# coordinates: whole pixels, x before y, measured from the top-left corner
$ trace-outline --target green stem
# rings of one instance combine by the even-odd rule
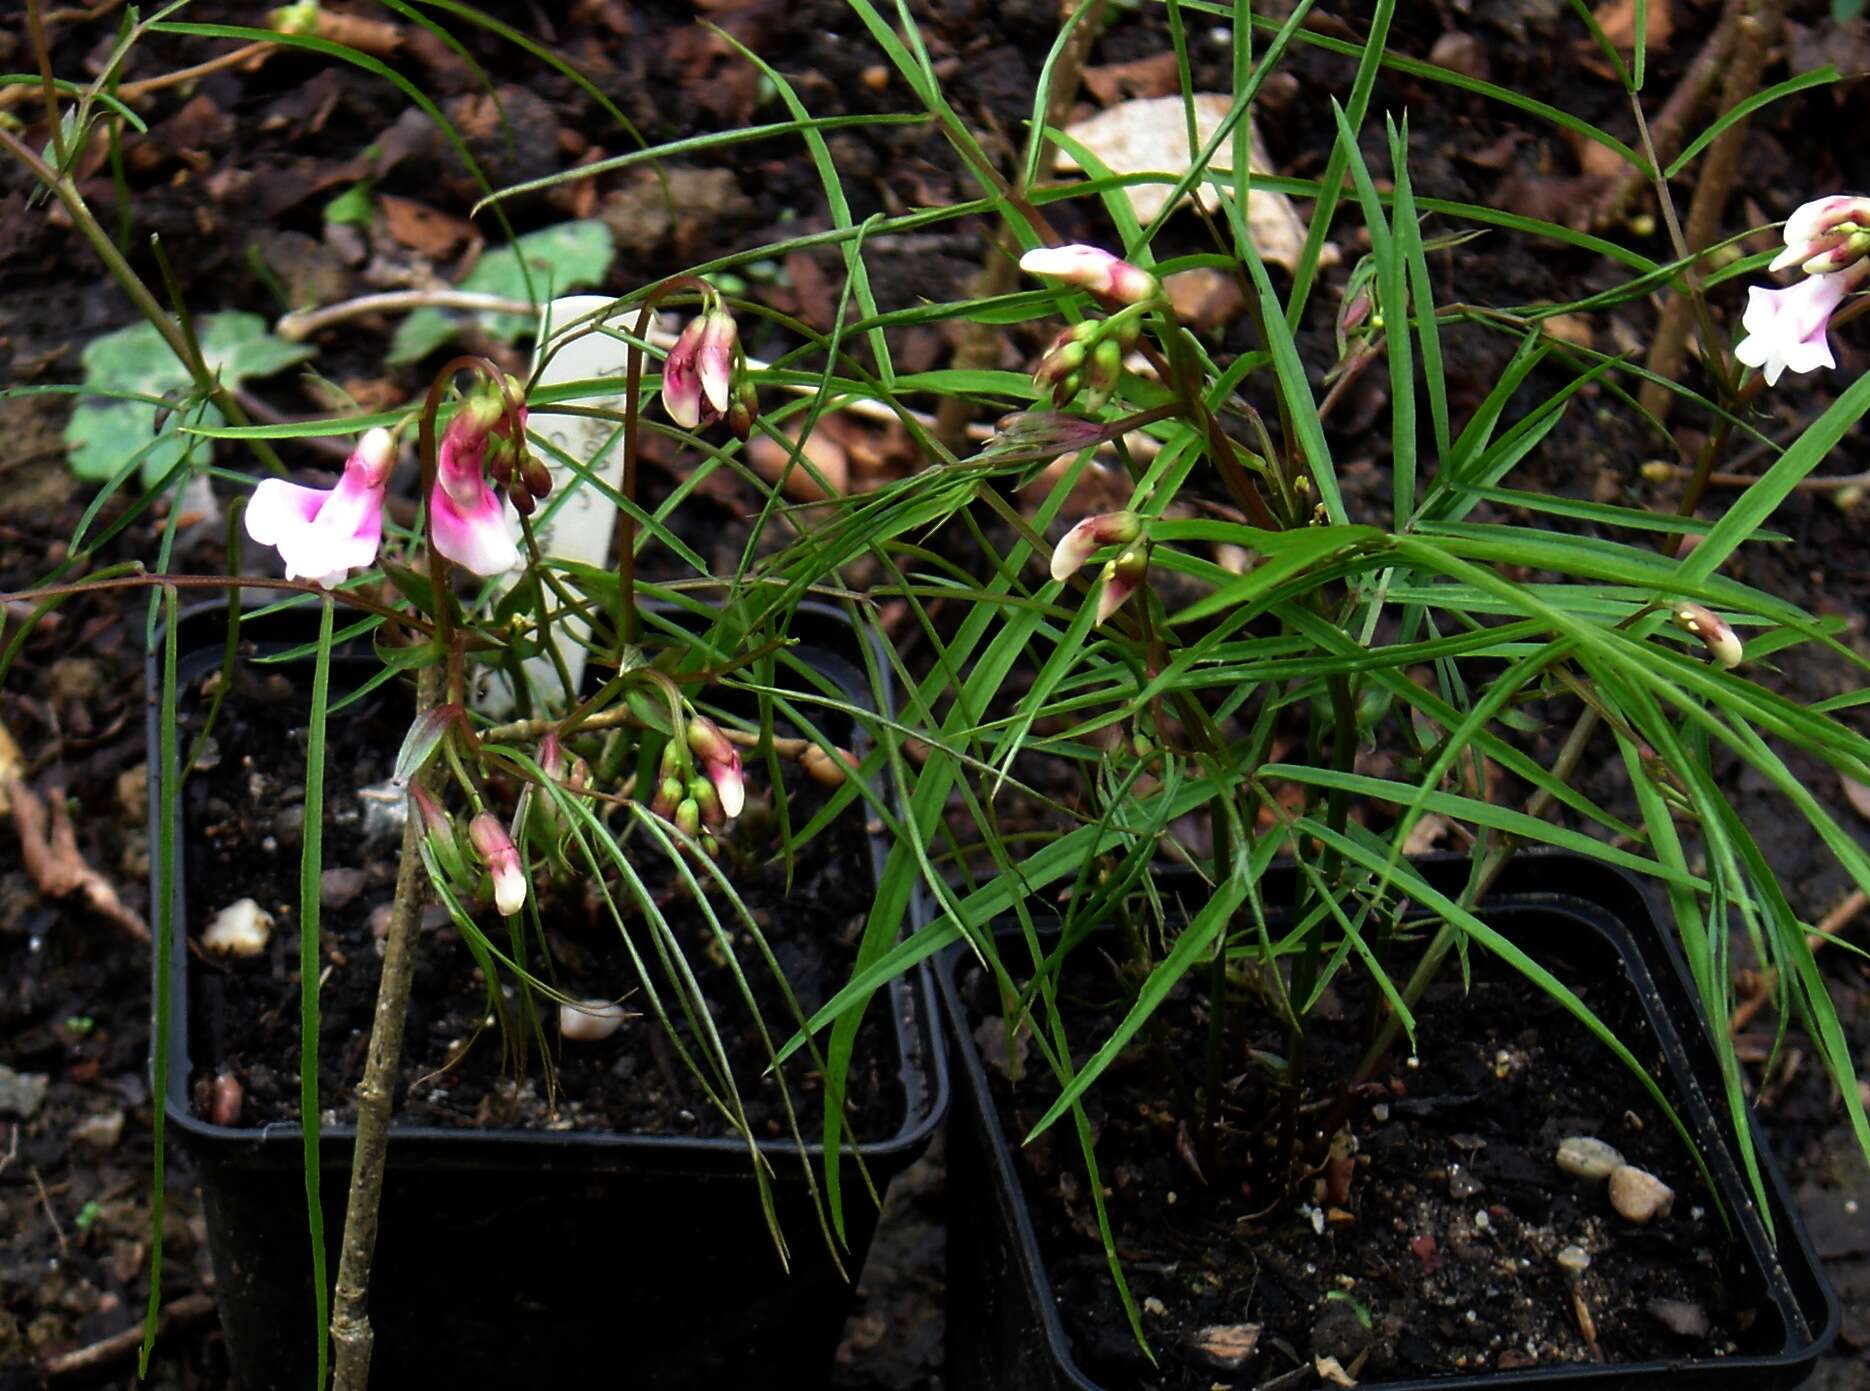
[[[4,126],[0,124],[0,146],[19,159],[64,206],[76,226],[141,315],[154,326],[197,387],[231,424],[242,428],[253,424],[245,411],[217,381],[200,354],[190,352],[189,343],[170,315],[166,313],[89,209],[68,178],[53,169]],[[284,465],[265,440],[248,439],[251,448],[271,470],[284,473]]]

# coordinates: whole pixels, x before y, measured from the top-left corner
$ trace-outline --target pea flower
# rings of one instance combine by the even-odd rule
[[[1837,366],[1825,334],[1831,316],[1847,294],[1863,282],[1870,263],[1859,261],[1849,268],[1832,274],[1815,274],[1786,289],[1772,290],[1756,286],[1749,288],[1749,303],[1741,322],[1749,335],[1736,345],[1735,356],[1742,364],[1761,369],[1769,386],[1775,384],[1786,369],[1800,374]]]
[[[1055,247],[1041,247],[1025,252],[1019,263],[1020,269],[1029,274],[1054,278],[1088,291],[1110,305],[1135,305],[1152,299],[1160,295],[1160,285],[1150,273],[1099,248],[1084,244],[1068,244]]]
[[[516,566],[520,557],[499,496],[489,487],[484,473],[490,436],[498,424],[504,438],[506,415],[501,393],[490,390],[472,395],[451,420],[439,448],[436,476],[429,500],[429,521],[432,543],[441,555],[477,575],[490,576],[506,572]],[[520,426],[523,431],[524,413],[522,408]]]
[[[716,306],[692,321],[683,330],[664,363],[661,392],[665,410],[675,423],[687,429],[701,428],[728,413],[737,404],[734,382],[738,345],[737,326],[732,316]]]
[[[1128,546],[1141,535],[1141,520],[1134,512],[1118,511],[1085,518],[1068,531],[1053,551],[1050,572],[1054,580],[1063,581],[1082,567],[1097,549],[1106,545]]]
[[[254,490],[245,512],[245,527],[252,540],[279,549],[287,579],[308,579],[327,588],[340,583],[350,570],[373,564],[380,544],[384,495],[395,458],[394,438],[387,429],[377,428],[365,433],[345,464],[342,477],[332,489],[316,489],[273,478],[263,480]]]
[[[1142,548],[1132,546],[1127,548],[1104,567],[1095,620],[1100,625],[1108,621],[1141,585],[1147,573],[1147,552]]]
[[[694,715],[687,720],[686,740],[689,748],[701,761],[702,767],[719,800],[721,812],[726,819],[737,817],[744,807],[745,793],[741,762],[738,751],[713,721],[704,716]]]
[[[470,841],[486,866],[492,880],[496,908],[504,916],[514,916],[524,906],[527,883],[518,852],[504,826],[491,812],[480,812],[469,824]]]
[[[1834,195],[1806,202],[1786,222],[1783,233],[1786,248],[1770,264],[1769,269],[1776,271],[1798,266],[1813,275],[1835,272],[1861,259],[1870,248],[1870,199],[1841,195]]]

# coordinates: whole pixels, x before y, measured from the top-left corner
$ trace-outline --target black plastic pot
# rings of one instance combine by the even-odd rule
[[[1677,945],[1632,877],[1596,861],[1568,855],[1528,855],[1515,860],[1484,907],[1488,922],[1535,957],[1555,947],[1576,967],[1630,978],[1654,1033],[1681,1108],[1753,1269],[1744,1276],[1759,1295],[1760,1318],[1751,1333],[1754,1351],[1721,1358],[1620,1364],[1562,1364],[1474,1374],[1364,1382],[1387,1391],[1526,1391],[1540,1387],[1643,1391],[1653,1388],[1789,1388],[1801,1383],[1839,1330],[1840,1309],[1761,1135],[1753,1130],[1778,1246],[1769,1237],[1739,1164],[1727,1123],[1708,1103],[1721,1093],[1717,1064]],[[957,949],[942,957],[937,974],[961,1068],[947,1154],[950,1202],[970,1220],[954,1223],[949,1236],[948,1385],[966,1391],[1100,1391],[1075,1359],[1021,1186],[1021,1168],[1000,1120],[956,976],[972,959]],[[1466,862],[1420,865],[1446,892],[1455,893],[1465,881]],[[1284,882],[1267,887],[1271,902],[1290,895]]]
[[[596,1385],[654,1388],[799,1387],[823,1384],[851,1303],[851,1290],[826,1248],[796,1143],[763,1142],[778,1219],[789,1240],[791,1270],[783,1270],[761,1213],[746,1146],[740,1139],[397,1126],[392,1129],[368,1309],[375,1333],[373,1385],[489,1388]],[[199,1171],[219,1308],[234,1372],[242,1391],[301,1390],[311,1382],[313,1308],[300,1131],[296,1124],[241,1129],[208,1124],[190,1106],[190,959],[180,927],[164,960],[174,990],[167,1116]],[[901,1093],[901,1121],[889,1138],[857,1147],[879,1189],[923,1152],[949,1104],[949,1077],[927,974],[897,980],[887,996]],[[870,703],[867,682],[829,643],[853,649],[853,633],[836,610],[816,609],[800,616],[800,653],[860,705]],[[321,1132],[325,1232],[335,1273],[355,1131],[334,1124]],[[185,615],[178,637],[187,681],[220,662],[221,609]],[[878,1214],[855,1181],[845,1192],[846,1267],[855,1277],[874,1233]],[[174,921],[186,926],[185,887],[177,873]],[[159,767],[152,697],[151,768]],[[152,820],[164,793],[152,777]],[[872,841],[873,866],[880,867],[885,848]],[[260,647],[303,639],[296,631]]]

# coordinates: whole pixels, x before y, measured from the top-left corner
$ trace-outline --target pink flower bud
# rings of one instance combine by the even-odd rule
[[[1684,631],[1698,638],[1705,644],[1716,663],[1724,669],[1733,669],[1741,663],[1744,646],[1729,624],[1708,608],[1698,603],[1684,602],[1675,606],[1671,616],[1676,625]]]
[[[538,761],[541,769],[547,777],[555,781],[564,780],[567,765],[563,746],[555,732],[548,732],[541,741],[539,746]]]
[[[470,841],[486,866],[492,881],[496,908],[504,916],[514,916],[524,905],[527,885],[519,854],[503,824],[492,813],[482,812],[473,818],[469,826]]]
[[[738,816],[743,808],[745,797],[740,756],[737,749],[722,733],[717,725],[705,716],[692,715],[687,722],[686,740],[689,748],[701,761],[703,771],[713,786],[725,816],[730,819]]]
[[[395,456],[394,438],[387,429],[376,428],[366,432],[347,461],[340,481],[328,491],[306,487],[272,477],[257,485],[245,512],[245,528],[254,541],[279,549],[287,579],[307,579],[327,588],[342,582],[350,570],[373,565],[380,544],[383,502]]]
[[[1127,546],[1141,535],[1141,519],[1132,511],[1117,511],[1087,518],[1075,525],[1055,547],[1051,562],[1051,575],[1054,580],[1063,581],[1082,567],[1099,547],[1110,545]]]
[[[1041,247],[1026,252],[1021,259],[1019,268],[1029,274],[1055,278],[1090,292],[1110,306],[1138,304],[1157,297],[1162,291],[1153,275],[1096,247],[1083,244],[1069,244],[1055,247]]]

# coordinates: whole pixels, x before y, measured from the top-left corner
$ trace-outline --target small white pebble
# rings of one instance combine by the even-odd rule
[[[201,944],[204,950],[217,955],[252,957],[265,952],[274,920],[251,898],[244,898],[228,906],[215,915],[202,935]]]
[[[1556,1263],[1563,1269],[1573,1274],[1580,1274],[1589,1268],[1591,1261],[1590,1255],[1580,1246],[1574,1244],[1563,1247],[1555,1256]]]
[[[1646,1223],[1654,1218],[1667,1216],[1675,1196],[1673,1190],[1652,1174],[1629,1165],[1624,1165],[1611,1174],[1609,1180],[1609,1196],[1612,1207],[1627,1220],[1636,1223]]]
[[[1475,1213],[1473,1223],[1477,1231],[1484,1232],[1489,1230],[1491,1226],[1491,1216],[1484,1208]]]
[[[1147,1296],[1143,1302],[1143,1309],[1145,1313],[1155,1317],[1162,1317],[1167,1315],[1167,1307],[1161,1299],[1155,1296]]]
[[[1587,1179],[1605,1179],[1625,1164],[1624,1156],[1616,1148],[1597,1138],[1588,1136],[1569,1136],[1559,1142],[1555,1158],[1559,1167],[1569,1173]]]
[[[590,999],[560,1005],[559,1024],[561,1036],[569,1041],[583,1043],[600,1041],[613,1035],[619,1030],[628,1015],[621,1005],[600,999]]]

